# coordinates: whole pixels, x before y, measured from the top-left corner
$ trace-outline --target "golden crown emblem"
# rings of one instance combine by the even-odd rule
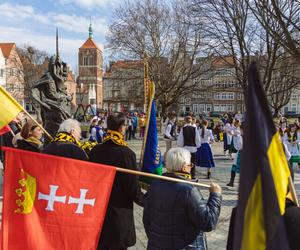
[[[21,170],[21,179],[18,180],[20,187],[15,190],[16,193],[19,198],[16,201],[18,208],[14,210],[15,213],[22,214],[28,214],[32,212],[32,209],[34,204],[36,193],[36,178],[32,176],[27,173],[22,169]]]

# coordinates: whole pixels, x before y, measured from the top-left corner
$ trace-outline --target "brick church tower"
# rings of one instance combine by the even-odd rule
[[[79,91],[82,98],[81,102],[85,106],[89,104],[95,108],[102,108],[103,102],[103,82],[102,78],[103,74],[103,58],[102,51],[98,47],[93,40],[93,33],[92,28],[90,23],[89,30],[89,36],[83,45],[79,48],[78,59],[78,66],[79,70],[78,83],[80,87]]]

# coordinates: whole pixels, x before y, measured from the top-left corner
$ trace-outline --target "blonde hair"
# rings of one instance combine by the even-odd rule
[[[176,172],[181,171],[183,166],[191,164],[191,153],[187,150],[183,148],[178,148],[171,148],[168,152],[166,156],[166,169],[170,172]]]

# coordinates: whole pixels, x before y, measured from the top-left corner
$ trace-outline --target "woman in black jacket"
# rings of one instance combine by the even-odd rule
[[[216,226],[220,214],[221,202],[221,189],[219,185],[211,183],[209,200],[205,203],[200,192],[196,187],[185,183],[177,183],[160,180],[154,180],[147,193],[144,205],[143,221],[148,240],[148,245],[147,249],[152,250],[207,250],[207,246],[205,232],[213,230]],[[168,171],[167,176],[180,179],[190,179],[191,161],[191,157],[190,152],[183,148],[173,148],[168,151],[166,161],[166,167]]]
[[[17,140],[17,148],[30,151],[36,152],[40,152],[42,148],[43,145],[40,139],[42,138],[43,134],[43,132],[40,127],[36,125],[33,121],[29,120],[24,124],[24,125],[21,130],[20,134],[22,138],[22,139]]]

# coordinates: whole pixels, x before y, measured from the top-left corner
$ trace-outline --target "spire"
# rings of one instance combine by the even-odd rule
[[[90,20],[89,33],[89,38],[92,39],[93,37],[93,32],[92,27],[91,18],[90,16]]]
[[[58,42],[58,28],[56,28],[56,58],[60,57],[59,56]]]

